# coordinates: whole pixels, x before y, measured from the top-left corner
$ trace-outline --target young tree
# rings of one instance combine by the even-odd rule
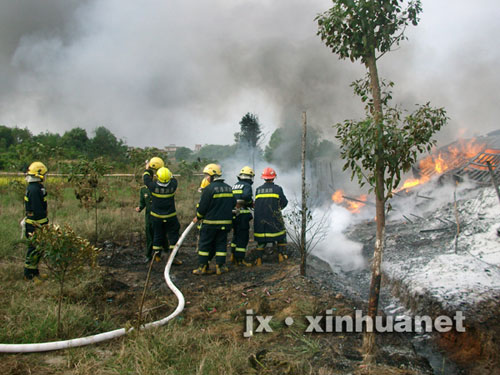
[[[50,224],[44,226],[35,232],[33,236],[30,240],[34,243],[37,249],[42,254],[42,259],[51,272],[51,275],[56,279],[59,284],[59,291],[57,321],[57,334],[61,335],[61,309],[65,282],[68,276],[74,274],[86,265],[94,266],[97,257],[98,249],[91,245],[87,240],[77,236],[69,226],[60,227],[55,225]]]
[[[107,194],[107,185],[103,182],[103,177],[105,173],[109,172],[110,168],[103,158],[97,158],[92,161],[82,160],[75,164],[70,166],[70,171],[68,181],[73,184],[74,188],[75,196],[80,202],[81,206],[85,207],[89,212],[93,207],[95,216],[95,234],[94,243],[97,244],[98,238],[98,206],[105,198]]]
[[[418,16],[422,9],[420,0],[406,2],[402,0],[333,0],[333,7],[316,17],[319,28],[317,33],[329,48],[342,59],[349,58],[352,62],[360,60],[368,71],[368,80],[356,81],[353,85],[356,94],[366,103],[367,118],[360,122],[346,121],[342,124],[337,124],[337,137],[341,143],[341,155],[346,161],[344,169],[350,167],[361,183],[367,182],[375,190],[377,231],[372,267],[372,275],[368,314],[373,320],[377,314],[381,277],[381,265],[385,234],[385,211],[387,199],[391,197],[392,191],[399,183],[401,171],[407,171],[416,160],[417,153],[431,148],[435,141],[431,140],[433,134],[445,124],[447,120],[444,109],[433,109],[427,104],[419,108],[412,114],[403,119],[399,109],[387,107],[391,96],[390,90],[382,94],[377,68],[377,59],[405,39],[404,30],[410,23],[416,26],[419,20]],[[366,332],[364,338],[365,363],[373,362],[375,349],[373,332]]]

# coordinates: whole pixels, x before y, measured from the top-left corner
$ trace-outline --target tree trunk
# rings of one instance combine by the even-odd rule
[[[62,305],[63,291],[65,275],[65,272],[63,272],[60,282],[60,288],[58,305],[57,322],[57,336],[61,338],[61,311]]]
[[[370,74],[371,88],[374,104],[374,120],[376,124],[377,140],[376,152],[378,156],[375,173],[376,181],[375,189],[376,201],[376,221],[377,225],[376,232],[376,240],[372,264],[372,276],[370,286],[369,296],[368,315],[374,324],[378,311],[378,307],[381,281],[381,267],[385,236],[385,167],[382,156],[383,152],[383,145],[381,141],[383,133],[383,116],[380,87],[375,57],[374,56],[367,59],[366,64]],[[364,336],[363,343],[364,359],[365,363],[373,363],[375,358],[376,351],[375,340],[375,331],[370,332],[366,331]]]
[[[98,212],[97,193],[97,189],[95,189],[94,192],[95,213],[95,246],[97,246],[98,238]]]
[[[306,180],[305,172],[306,154],[306,143],[307,125],[307,121],[306,112],[303,112],[303,122],[302,129],[303,127],[302,138],[302,164],[301,168],[302,180],[302,203],[301,216],[302,214],[301,223],[301,236],[300,243],[301,259],[300,272],[302,276],[306,276],[306,260],[307,256],[306,245],[306,239],[307,217],[306,186],[305,182]]]

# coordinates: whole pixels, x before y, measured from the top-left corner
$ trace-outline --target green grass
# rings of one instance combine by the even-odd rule
[[[196,317],[187,313],[160,329],[132,333],[123,338],[93,346],[72,349],[53,353],[3,357],[4,365],[0,364],[0,372],[13,373],[120,375],[125,374],[163,375],[168,374],[300,374],[309,372],[308,361],[317,353],[318,345],[313,337],[293,334],[281,323],[272,326],[276,332],[255,336],[250,340],[242,338],[242,314],[233,314],[231,308],[238,305],[215,291],[207,291],[199,303],[201,313]],[[0,195],[1,213],[0,220],[3,230],[3,237],[0,243],[0,282],[4,287],[0,289],[0,343],[26,343],[52,341],[86,336],[119,328],[126,324],[114,305],[106,303],[104,285],[106,275],[98,270],[85,270],[67,282],[62,312],[62,335],[57,337],[57,305],[58,285],[53,281],[47,281],[39,285],[22,281],[22,273],[26,244],[19,241],[20,231],[18,221],[24,216],[22,199],[18,193],[7,191]],[[139,203],[139,184],[123,179],[109,179],[108,198],[98,209],[99,241],[109,240],[123,246],[136,245],[138,238],[144,238],[144,213],[137,214],[134,209]],[[70,186],[66,186],[62,192],[63,200],[53,221],[59,224],[68,223],[80,236],[92,239],[95,229],[94,212],[80,207]],[[176,203],[180,223],[183,228],[194,216],[198,196],[199,177],[188,180],[179,179]],[[248,360],[264,349],[268,352],[255,363]],[[48,185],[49,218],[53,214],[49,183]],[[312,306],[305,303],[300,308],[309,313]],[[218,312],[206,319],[206,312],[214,309]],[[58,359],[58,364],[44,361]]]

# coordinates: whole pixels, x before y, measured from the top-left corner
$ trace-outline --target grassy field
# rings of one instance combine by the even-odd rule
[[[273,261],[257,269],[235,269],[221,277],[211,276],[201,278],[190,274],[196,264],[196,249],[191,245],[181,253],[186,264],[173,270],[176,282],[186,296],[186,308],[180,316],[166,326],[152,331],[134,332],[124,337],[97,345],[54,352],[23,355],[0,354],[0,374],[87,374],[100,375],[123,374],[159,375],[172,374],[326,374],[363,373],[358,350],[361,344],[361,335],[339,336],[304,335],[305,321],[298,319],[292,329],[282,323],[286,316],[314,315],[333,307],[340,313],[350,314],[355,307],[341,297],[332,296],[326,291],[318,291],[315,285],[299,275],[297,262],[293,260],[279,265]],[[134,180],[110,177],[106,181],[108,196],[98,207],[98,246],[103,247],[101,259],[109,258],[104,242],[111,244],[122,253],[114,257],[122,262],[84,270],[70,279],[64,297],[61,334],[57,335],[57,283],[50,279],[40,284],[23,281],[23,270],[26,242],[21,237],[19,222],[23,215],[24,184],[20,181],[0,184],[0,223],[3,235],[0,247],[0,342],[5,343],[33,343],[81,337],[133,325],[144,283],[147,267],[126,259],[135,259],[144,252],[144,213],[139,214],[133,209],[139,204],[139,184]],[[61,179],[47,182],[50,221],[60,224],[69,224],[82,238],[95,239],[95,213],[80,207],[72,188]],[[145,305],[154,311],[146,315],[146,322],[169,315],[178,302],[165,287],[161,267],[156,269]],[[180,178],[176,200],[179,219],[183,228],[193,218],[198,197],[199,177],[184,181]],[[243,338],[245,310],[250,308],[263,315],[272,314],[278,318],[271,323],[274,332]],[[421,374],[419,370],[384,364],[372,370],[371,374]],[[59,190],[59,199],[56,203],[50,189]],[[187,242],[195,243],[194,233]]]

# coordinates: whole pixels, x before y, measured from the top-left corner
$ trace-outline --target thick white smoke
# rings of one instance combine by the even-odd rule
[[[198,143],[231,143],[241,117],[246,112],[257,113],[269,134],[278,126],[285,126],[306,109],[311,123],[329,132],[331,123],[362,116],[362,104],[353,96],[349,83],[365,74],[362,64],[338,60],[315,34],[318,29],[313,17],[332,6],[329,0],[302,1],[298,0],[224,0],[191,2],[148,0],[141,2],[114,0],[48,0],[40,1],[19,0],[0,2],[0,73],[3,78],[0,90],[0,125],[28,127],[36,133],[42,131],[62,132],[76,126],[91,130],[103,124],[132,146],[163,146],[173,143],[190,147]],[[446,107],[451,118],[450,126],[441,134],[453,139],[460,128],[484,132],[494,129],[500,110],[495,101],[499,78],[496,67],[499,51],[491,46],[491,41],[500,36],[500,2],[493,0],[485,0],[475,7],[468,0],[424,1],[421,24],[407,29],[409,40],[403,42],[398,50],[379,59],[381,76],[396,81],[396,101],[411,109],[413,103],[431,100],[434,105]]]

